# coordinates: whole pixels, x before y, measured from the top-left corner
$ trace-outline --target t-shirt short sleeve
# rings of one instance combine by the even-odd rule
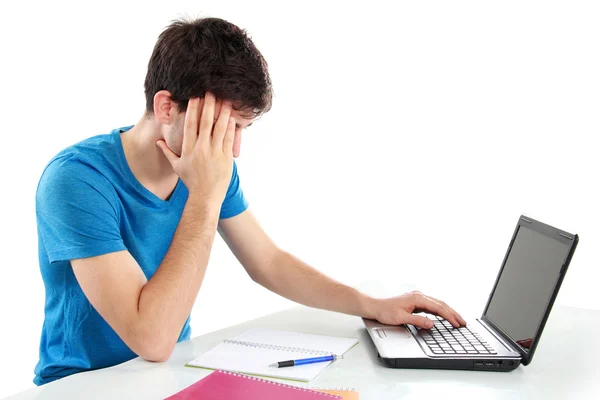
[[[220,216],[221,219],[230,218],[240,214],[248,208],[248,202],[246,199],[240,186],[240,181],[238,176],[236,163],[234,161],[232,176],[226,195],[221,207]]]
[[[54,159],[45,170],[39,184],[36,196],[36,211],[41,242],[51,263],[101,255],[126,249],[120,233],[117,196],[114,189],[100,173],[90,166],[77,159]]]

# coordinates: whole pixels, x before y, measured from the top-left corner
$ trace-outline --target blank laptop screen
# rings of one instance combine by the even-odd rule
[[[545,313],[560,275],[561,268],[568,255],[570,246],[534,230],[521,226],[518,231],[495,290],[489,303],[485,316],[523,348],[528,350],[537,332]]]

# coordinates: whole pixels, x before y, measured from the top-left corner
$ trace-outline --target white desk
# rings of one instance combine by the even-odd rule
[[[594,311],[555,306],[531,365],[508,373],[485,372],[387,369],[379,362],[373,345],[359,318],[302,307],[297,307],[179,343],[169,361],[165,363],[152,363],[137,359],[107,369],[77,374],[46,385],[26,391],[9,398],[13,400],[38,399],[162,399],[188,386],[211,371],[184,367],[186,362],[201,354],[228,337],[236,335],[251,327],[263,327],[311,333],[355,337],[361,341],[343,359],[332,364],[318,377],[307,384],[295,383],[300,386],[323,387],[352,387],[359,390],[361,400],[412,399],[437,398],[442,395],[467,399],[591,399],[600,396],[600,347],[597,342],[600,329],[600,311]]]

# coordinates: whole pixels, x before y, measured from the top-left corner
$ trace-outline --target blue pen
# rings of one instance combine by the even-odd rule
[[[322,362],[333,361],[344,358],[343,356],[333,355],[321,357],[295,360],[291,360],[278,362],[270,365],[269,367],[277,367],[275,368],[289,367],[299,365],[315,363]]]

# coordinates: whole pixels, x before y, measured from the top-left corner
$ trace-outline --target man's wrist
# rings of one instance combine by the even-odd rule
[[[193,192],[189,192],[187,203],[192,205],[197,208],[202,208],[208,212],[218,210],[219,211],[222,204],[222,199],[220,200],[215,196],[208,196],[203,193]]]
[[[188,198],[186,204],[186,208],[190,208],[193,210],[192,213],[205,219],[211,220],[214,219],[218,220],[220,212],[221,206],[221,202],[208,198],[204,196],[189,193]]]
[[[372,319],[377,319],[377,314],[378,304],[379,300],[361,293],[360,292],[359,297],[360,316],[365,318]]]

